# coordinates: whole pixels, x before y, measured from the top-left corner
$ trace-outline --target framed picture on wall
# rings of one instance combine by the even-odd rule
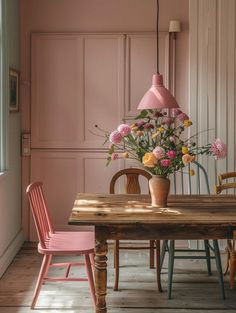
[[[9,97],[10,105],[9,103],[10,112],[18,112],[19,110],[19,73],[18,71],[14,69],[10,69],[9,74],[10,75],[9,80],[9,88],[10,92]]]

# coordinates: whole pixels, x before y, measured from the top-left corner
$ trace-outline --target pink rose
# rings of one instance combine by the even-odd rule
[[[185,120],[189,120],[189,118],[187,114],[183,113],[182,113],[178,115],[177,114],[177,118],[182,122]]]
[[[217,160],[221,158],[222,158],[226,157],[227,151],[227,147],[225,143],[219,138],[217,138],[212,144],[210,150],[215,158]]]
[[[119,157],[120,156],[116,153],[112,153],[111,158],[113,161],[118,159]]]
[[[173,116],[176,117],[182,113],[183,112],[179,109],[172,109],[172,111],[171,111]]]
[[[139,121],[138,121],[134,124],[139,127],[140,127],[144,125],[145,123],[145,121],[141,120]]]
[[[166,154],[170,159],[174,159],[176,156],[176,152],[173,150],[171,150],[166,153]]]
[[[163,158],[165,155],[165,150],[159,146],[158,146],[153,150],[152,154],[153,153],[158,160]]]
[[[128,135],[129,133],[130,135],[131,130],[130,126],[126,124],[122,124],[120,125],[119,125],[117,129],[122,136],[123,137]]]
[[[162,119],[162,123],[168,125],[166,126],[170,126],[174,121],[173,118],[169,117],[165,117]]]
[[[110,142],[114,144],[118,144],[122,141],[122,137],[121,133],[117,130],[116,130],[112,132],[109,137]]]
[[[164,167],[168,167],[170,164],[170,160],[168,159],[164,159],[160,161],[161,165]]]

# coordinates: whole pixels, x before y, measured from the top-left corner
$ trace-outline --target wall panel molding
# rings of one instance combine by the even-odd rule
[[[204,165],[208,172],[212,192],[214,193],[213,187],[217,180],[217,175],[223,172],[236,170],[236,136],[235,132],[236,108],[236,98],[235,94],[236,86],[236,60],[235,47],[236,25],[235,21],[236,17],[236,4],[234,0],[190,0],[190,115],[195,127],[191,129],[192,134],[206,130],[198,138],[198,144],[204,144],[211,141],[215,138],[219,137],[227,143],[228,147],[228,155],[226,159],[215,161],[210,157],[203,157],[199,158],[200,162]]]
[[[157,54],[156,47],[156,33],[134,33],[130,34],[128,33],[126,37],[126,51],[125,49],[126,56],[125,67],[126,65],[125,86],[125,113],[124,118],[129,118],[138,114],[137,108],[138,104],[145,93],[150,88],[152,81],[152,76],[156,71],[156,58]],[[169,32],[163,31],[159,33],[159,42],[160,46],[159,51],[159,65],[160,71],[163,75],[165,87],[168,88],[170,82],[169,81]]]
[[[0,257],[0,277],[2,277],[2,276],[20,249],[21,248],[24,241],[23,231],[21,230],[19,231],[15,237],[11,242],[7,248],[4,252]]]

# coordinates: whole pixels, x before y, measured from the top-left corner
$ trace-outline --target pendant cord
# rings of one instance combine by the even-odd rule
[[[159,0],[157,0],[157,6],[156,10],[157,8],[156,15],[156,40],[157,58],[156,62],[157,66],[157,74],[159,74]]]

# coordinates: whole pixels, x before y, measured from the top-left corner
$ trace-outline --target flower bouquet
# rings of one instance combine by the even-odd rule
[[[111,132],[105,132],[106,142],[110,142],[107,161],[107,165],[111,162],[121,158],[129,159],[137,161],[143,167],[152,174],[167,178],[172,173],[178,171],[185,166],[196,159],[197,155],[212,155],[217,159],[222,158],[226,156],[226,146],[219,137],[213,143],[209,143],[203,146],[198,146],[196,140],[198,134],[188,137],[186,130],[191,127],[192,123],[187,114],[178,109],[173,109],[169,117],[165,111],[155,110],[144,110],[135,118],[136,122],[131,125],[125,124],[119,125],[117,129]],[[193,172],[189,174],[195,174]]]

